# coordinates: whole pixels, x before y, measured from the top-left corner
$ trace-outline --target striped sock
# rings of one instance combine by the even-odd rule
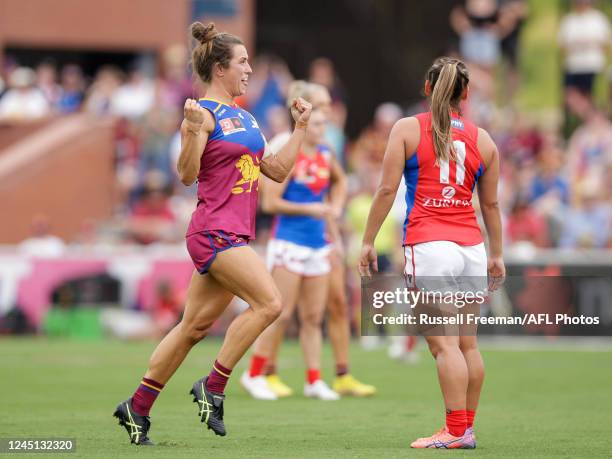
[[[213,367],[209,375],[208,379],[206,383],[206,389],[213,393],[222,394],[224,393],[224,390],[229,379],[232,370],[225,367],[215,360]]]
[[[161,391],[165,385],[148,378],[143,378],[140,384],[132,397],[132,407],[136,413],[142,416],[149,416],[150,409]]]

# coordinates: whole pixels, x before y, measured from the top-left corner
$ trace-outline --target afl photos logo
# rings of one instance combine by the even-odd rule
[[[447,199],[451,199],[455,194],[456,191],[455,190],[452,186],[447,186],[443,188],[441,193],[443,198]]]

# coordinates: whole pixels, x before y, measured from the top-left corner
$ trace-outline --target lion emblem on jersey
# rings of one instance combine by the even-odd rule
[[[240,171],[242,178],[237,181],[231,191],[234,194],[240,194],[244,192],[250,193],[252,190],[254,182],[258,185],[258,180],[260,173],[260,167],[256,156],[257,165],[250,154],[243,154],[238,160],[234,166]],[[248,183],[248,188],[243,187]]]

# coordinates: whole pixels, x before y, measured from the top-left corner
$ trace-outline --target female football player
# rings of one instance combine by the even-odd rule
[[[333,384],[333,390],[342,395],[368,396],[374,394],[375,388],[360,382],[349,373],[348,354],[350,336],[348,306],[344,291],[344,265],[341,259],[341,240],[334,220],[340,215],[345,200],[346,190],[344,183],[344,175],[335,157],[329,157],[341,183],[333,182],[329,193],[332,212],[329,235],[332,239],[330,244],[326,243],[323,261],[328,276],[328,298],[323,302],[327,304],[328,318],[328,330],[336,363],[336,377]],[[276,361],[285,330],[291,318],[296,301],[301,304],[302,298],[289,292],[288,296],[291,304],[283,303],[283,314],[256,342],[248,374],[243,375],[241,381],[246,390],[255,398],[268,400],[291,395],[293,391],[278,377]],[[290,87],[288,101],[296,97],[301,97],[309,101],[318,113],[316,117],[323,118],[329,114],[331,100],[328,90],[322,86],[297,80]],[[321,377],[317,359],[306,357],[316,364],[317,368],[309,368],[305,393],[317,398],[336,397],[323,382],[316,382]],[[281,279],[282,273],[288,268],[281,266],[275,266],[274,251],[278,251],[279,243],[272,240],[269,249],[269,263],[273,270],[273,277]],[[316,132],[312,123],[313,139],[313,148],[326,148],[322,146],[323,140],[319,125]],[[287,217],[279,216],[277,221],[281,228],[281,238],[293,238],[292,233],[283,234],[282,228],[283,222],[292,222]],[[270,142],[272,150],[275,144],[283,144],[287,134],[281,134]],[[297,199],[299,195],[285,193],[284,199]],[[318,355],[309,349],[304,349],[305,356]],[[312,229],[304,226],[302,231],[306,234],[312,234]],[[310,330],[302,327],[301,333],[308,337]],[[327,241],[324,232],[317,236],[322,241]],[[273,202],[282,195],[270,195]],[[307,206],[302,210],[307,213]],[[310,342],[307,337],[303,342]],[[277,226],[276,237],[279,234]],[[283,191],[277,188],[277,192]]]
[[[423,289],[423,277],[460,280],[468,277],[484,279],[489,275],[489,288],[494,290],[505,274],[502,252],[501,225],[497,197],[497,186],[499,171],[499,155],[496,146],[486,131],[461,117],[460,102],[468,97],[469,74],[464,63],[456,59],[438,58],[428,71],[425,83],[425,94],[431,98],[431,111],[398,121],[391,131],[383,165],[383,175],[370,211],[364,236],[360,262],[360,275],[371,275],[370,267],[377,271],[374,239],[394,200],[403,173],[405,178],[407,210],[404,239],[405,274],[414,287]],[[415,448],[475,448],[475,440],[472,427],[484,377],[484,367],[475,336],[463,336],[461,330],[453,336],[425,336],[435,361],[446,410],[446,426],[433,436],[419,439],[410,444]],[[488,259],[472,203],[472,191],[477,183],[479,200],[489,240],[489,255]]]
[[[310,104],[300,99],[291,104],[295,128],[287,142],[277,153],[263,157],[266,143],[255,119],[233,101],[246,92],[251,71],[246,49],[239,37],[217,31],[213,23],[206,25],[197,22],[191,25],[191,32],[197,43],[192,53],[193,70],[208,87],[205,99],[186,101],[181,129],[181,151],[177,167],[182,182],[187,186],[198,180],[198,203],[187,232],[187,248],[196,268],[191,280],[182,321],[163,339],[152,354],[147,371],[133,396],[118,406],[114,414],[127,430],[132,444],[152,444],[147,435],[150,427],[149,411],[157,396],[195,344],[204,338],[213,323],[222,314],[235,294],[247,302],[250,306],[232,322],[209,375],[196,381],[190,392],[198,406],[200,419],[219,436],[227,434],[223,420],[224,408],[224,389],[233,368],[261,332],[279,316],[281,309],[281,296],[264,263],[248,244],[255,234],[255,219],[258,185],[260,173],[279,183],[283,181],[292,169],[306,131],[311,111]]]

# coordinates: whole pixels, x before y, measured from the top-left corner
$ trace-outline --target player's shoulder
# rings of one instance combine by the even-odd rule
[[[393,128],[396,132],[404,134],[409,134],[414,132],[418,132],[420,129],[420,124],[419,115],[404,117],[398,120],[395,124]]]
[[[390,136],[392,136],[403,143],[404,147],[404,151],[410,154],[418,149],[421,139],[421,122],[419,119],[419,115],[402,118],[396,122],[392,129]]]
[[[214,112],[219,110],[224,104],[221,102],[214,99],[208,98],[200,98],[199,100],[198,98],[198,103],[201,107],[205,108]]]
[[[487,146],[494,145],[493,139],[487,130],[481,127],[477,126],[475,126],[476,129],[479,146],[482,144],[483,146]]]
[[[497,153],[497,149],[496,145],[488,131],[481,127],[477,127],[477,142],[478,150],[480,154],[482,159],[486,165],[490,164],[492,159]]]

